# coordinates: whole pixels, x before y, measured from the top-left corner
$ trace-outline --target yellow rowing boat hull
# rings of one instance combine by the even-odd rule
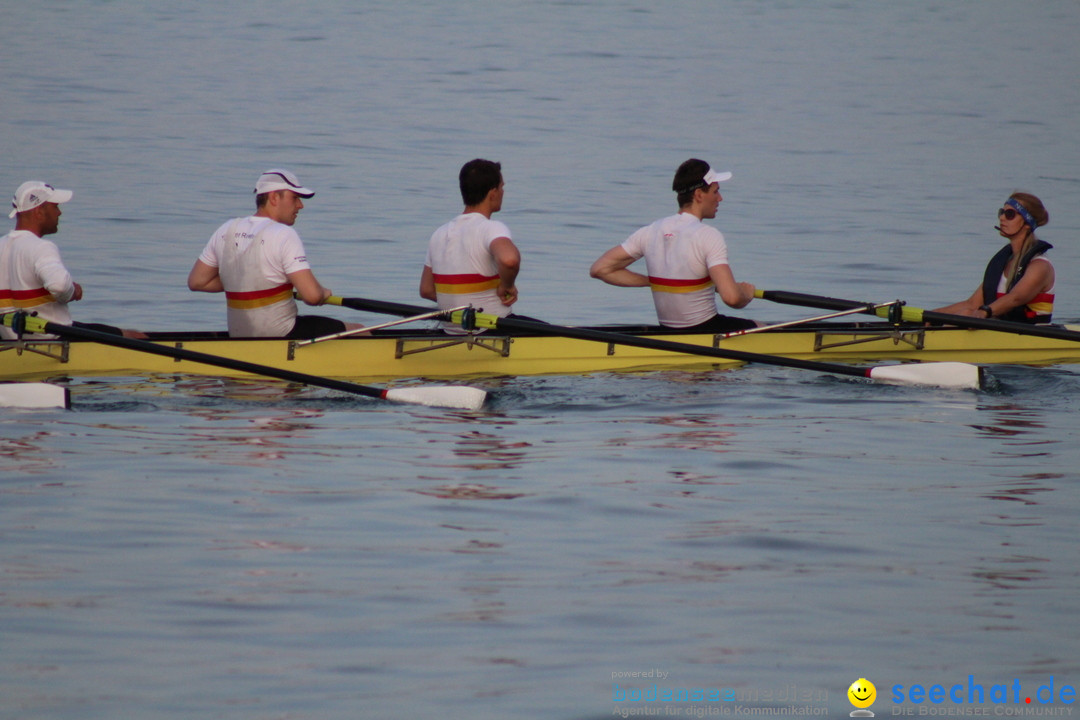
[[[398,332],[374,337],[346,338],[302,346],[287,340],[233,339],[204,335],[159,334],[151,340],[161,344],[318,376],[372,380],[407,378],[464,378],[731,367],[739,362],[567,338],[482,334],[466,338],[421,332],[411,334]],[[1080,343],[984,330],[949,328],[839,326],[827,328],[772,331],[716,340],[712,335],[657,334],[649,336],[710,347],[829,362],[957,361],[981,364],[1054,364],[1080,361]],[[240,377],[245,373],[90,342],[58,341],[0,341],[0,379],[36,379],[65,376],[74,377],[123,376],[168,372]]]

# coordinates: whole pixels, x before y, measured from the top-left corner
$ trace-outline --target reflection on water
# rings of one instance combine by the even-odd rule
[[[509,500],[527,496],[529,493],[507,491],[494,487],[478,484],[460,484],[456,485],[444,485],[422,490],[414,490],[417,494],[426,495],[443,499],[466,500]]]
[[[610,447],[626,447],[671,450],[698,450],[716,453],[727,452],[731,441],[737,436],[733,423],[721,421],[720,417],[698,414],[668,415],[643,420],[647,424],[675,428],[672,432],[649,433],[640,435],[620,435],[607,440]]]
[[[510,442],[497,435],[475,431],[458,435],[458,440],[454,447],[454,454],[467,461],[460,466],[475,470],[486,470],[495,468],[514,469],[530,458],[528,451],[533,446],[527,442]]]
[[[1066,475],[1058,473],[1033,473],[1024,475],[1009,483],[1009,487],[997,488],[983,496],[990,499],[1018,502],[1028,505],[1037,505],[1052,499],[1040,497],[1042,493],[1052,492],[1057,488],[1048,486],[1047,481],[1064,480]]]
[[[0,437],[0,462],[7,473],[18,473],[23,472],[33,474],[43,473],[56,469],[60,464],[48,449],[54,442],[55,433],[43,430],[35,430],[21,437]],[[6,430],[0,423],[0,429]]]
[[[1042,556],[1014,555],[1007,555],[985,560],[985,564],[977,563],[972,573],[973,577],[996,590],[1010,590],[1031,589],[1031,584],[1047,580],[1046,574],[1049,569],[1050,558]]]
[[[1023,407],[1011,404],[998,404],[980,407],[980,412],[989,412],[993,417],[993,423],[972,425],[976,429],[989,436],[1006,437],[1026,435],[1045,428],[1045,422],[1040,411],[1029,407]],[[1040,440],[1035,442],[1044,442]]]

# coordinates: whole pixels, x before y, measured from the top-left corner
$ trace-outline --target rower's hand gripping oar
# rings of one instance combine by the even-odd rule
[[[1058,326],[1044,325],[1034,325],[990,318],[979,318],[929,311],[907,305],[899,301],[885,308],[862,302],[794,292],[757,290],[754,296],[782,304],[838,310],[859,309],[864,313],[884,318],[893,323],[903,322],[944,324],[958,327],[989,330],[1008,333],[1080,342],[1080,332]]]
[[[659,350],[755,363],[783,366],[858,377],[865,377],[893,384],[907,384],[976,389],[982,388],[983,373],[978,366],[955,362],[919,363],[879,366],[866,368],[696,345],[598,330],[549,324],[506,317],[502,318],[481,312],[462,311],[451,314],[453,322],[462,324],[465,329],[483,328],[529,332],[544,335],[566,337]],[[356,298],[331,297],[327,302],[355,309],[399,315],[413,315],[425,309],[415,306]]]
[[[49,322],[22,312],[0,314],[0,323],[12,328],[20,337],[24,332],[50,334],[61,337],[93,341],[102,344],[214,366],[294,382],[392,401],[430,406],[466,409],[478,409],[484,404],[487,394],[483,389],[466,386],[422,386],[402,388],[379,388],[286,370],[180,348],[166,346],[80,327]]]

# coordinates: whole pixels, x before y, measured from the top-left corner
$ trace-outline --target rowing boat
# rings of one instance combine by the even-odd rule
[[[737,361],[564,337],[489,332],[460,336],[448,335],[439,330],[377,330],[371,337],[350,337],[310,344],[278,339],[230,339],[224,332],[150,333],[152,343],[318,376],[357,379],[451,378],[568,374],[675,369],[704,369],[736,366]],[[989,330],[873,322],[845,323],[814,324],[728,337],[705,334],[687,334],[645,326],[596,326],[596,330],[790,358],[847,363],[886,361],[955,361],[984,364],[1020,364],[1041,365],[1080,362],[1080,343],[1071,340],[1017,335]],[[185,360],[79,340],[0,341],[0,379],[119,376],[164,373],[240,376],[246,373]]]

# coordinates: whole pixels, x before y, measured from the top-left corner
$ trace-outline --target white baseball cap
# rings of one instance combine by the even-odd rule
[[[294,173],[281,169],[271,169],[264,172],[258,179],[256,183],[254,193],[258,195],[279,190],[290,190],[303,198],[311,198],[315,193],[311,190],[302,186]]]
[[[46,183],[39,181],[28,181],[19,186],[12,200],[13,209],[9,214],[9,218],[14,218],[17,213],[29,211],[45,203],[50,202],[59,204],[72,200],[73,194],[71,190],[57,189]]]

